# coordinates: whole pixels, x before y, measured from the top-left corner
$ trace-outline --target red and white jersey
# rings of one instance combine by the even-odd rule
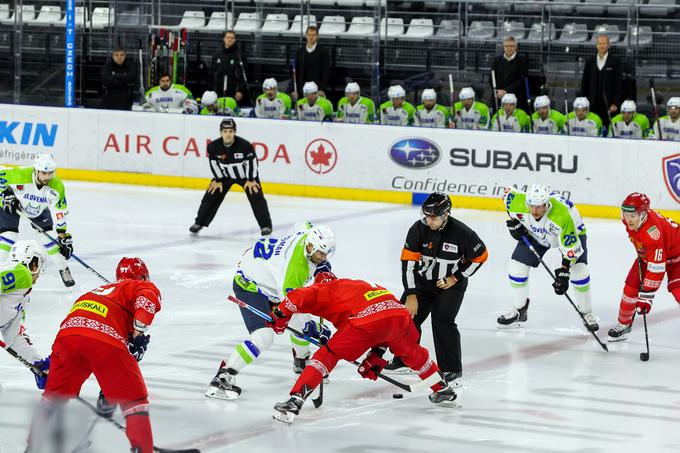
[[[646,220],[637,231],[633,231],[626,227],[630,239],[637,251],[639,259],[643,262],[642,277],[643,292],[652,292],[657,290],[660,286],[666,270],[666,264],[680,259],[680,228],[678,224],[654,211],[649,209]]]
[[[349,325],[357,326],[369,323],[381,319],[394,316],[409,316],[407,310],[395,297],[392,293],[383,287],[360,280],[340,279],[333,281],[296,289],[290,292],[278,308],[284,315],[289,316],[295,313],[309,313],[322,317],[330,322],[339,330]]]
[[[133,321],[136,320],[146,325],[151,325],[155,315],[161,308],[161,297],[160,292],[154,284],[148,281],[132,280],[123,280],[109,284],[104,285],[82,295],[73,305],[69,314],[62,323],[57,337],[69,335],[77,335],[90,337],[127,350],[128,335],[133,332]]]

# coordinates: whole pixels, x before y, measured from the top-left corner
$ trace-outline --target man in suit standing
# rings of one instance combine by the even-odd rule
[[[217,92],[219,97],[233,97],[238,104],[243,100],[244,95],[247,91],[244,74],[245,65],[236,41],[236,33],[230,30],[223,33],[223,47],[213,56],[212,63],[213,85],[213,91]]]
[[[527,111],[528,106],[526,92],[525,80],[528,76],[528,61],[526,56],[518,54],[518,45],[516,39],[512,36],[507,36],[503,41],[504,53],[495,59],[492,66],[492,71],[495,71],[496,85],[496,90],[495,94],[492,87],[491,93],[497,97],[499,106],[503,97],[507,93],[513,93],[517,98],[517,108]],[[490,105],[494,105],[494,101],[492,97]]]
[[[604,126],[608,127],[611,118],[618,113],[619,106],[623,99],[623,74],[621,61],[609,53],[610,44],[607,35],[598,35],[596,43],[597,55],[591,57],[586,60],[581,85],[581,96],[587,97],[591,104],[591,111],[601,117]]]
[[[330,75],[330,58],[328,50],[318,45],[318,30],[316,26],[310,25],[306,31],[306,45],[297,51],[295,63],[296,69],[296,81],[298,90],[302,88],[306,82],[315,82],[318,87],[318,94],[325,97]],[[295,92],[292,97],[297,101],[299,93]]]

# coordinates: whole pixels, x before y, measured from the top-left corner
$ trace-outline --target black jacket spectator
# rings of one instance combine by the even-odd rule
[[[296,78],[297,88],[300,92],[297,97],[301,98],[301,92],[303,87],[306,82],[312,81],[316,83],[320,92],[324,95],[328,87],[331,65],[330,56],[328,50],[320,46],[317,41],[318,37],[318,31],[316,27],[310,26],[307,30],[307,44],[299,49],[296,54]],[[313,51],[308,52],[307,46],[311,44],[316,46]]]
[[[513,58],[508,61],[504,54],[496,57],[491,68],[495,71],[496,83],[496,89],[500,90],[504,90],[508,93],[515,94],[518,100],[517,107],[528,113],[528,109],[525,80],[528,76],[528,61],[525,56],[516,52]],[[492,96],[496,93],[491,89]],[[531,93],[534,98],[537,94]]]
[[[242,70],[246,67],[245,59],[243,59],[237,44],[235,34],[231,31],[226,33],[224,38],[225,44],[221,50],[214,55],[212,61],[213,89],[221,97],[232,97],[240,102],[246,92],[246,88]],[[230,44],[227,48],[227,40]]]
[[[597,67],[597,55],[588,58],[585,62],[581,85],[581,95],[588,98],[591,104],[590,110],[600,116],[604,125],[608,125],[609,120],[607,112],[612,104],[619,107],[623,99],[623,73],[621,60],[609,53],[607,57],[602,71]],[[610,116],[615,116],[615,113]]]
[[[123,53],[123,60],[121,64],[117,63],[113,56],[106,62],[101,71],[101,81],[104,89],[103,102],[104,109],[121,110],[130,110],[133,102],[133,96],[136,94],[135,85],[138,75],[138,69],[131,61],[125,58],[123,49],[116,49],[112,54]]]

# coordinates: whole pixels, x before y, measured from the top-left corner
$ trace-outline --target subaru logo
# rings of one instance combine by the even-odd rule
[[[441,152],[438,146],[432,141],[422,138],[405,138],[397,141],[392,144],[389,149],[390,156],[394,162],[402,166],[410,168],[426,168],[435,165],[439,160],[441,156]]]

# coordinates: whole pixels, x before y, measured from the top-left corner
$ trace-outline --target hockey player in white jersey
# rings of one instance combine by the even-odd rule
[[[331,102],[319,94],[319,90],[317,84],[312,81],[310,82],[306,82],[303,87],[303,93],[305,97],[297,102],[298,114],[298,119],[308,121],[323,121],[333,117],[333,107]]]
[[[565,116],[557,110],[551,108],[551,103],[549,97],[545,95],[541,95],[536,98],[534,102],[535,111],[532,115],[531,118],[533,125],[533,132],[537,134],[565,134],[564,127],[566,120]]]
[[[375,104],[371,99],[361,96],[359,84],[355,82],[351,82],[346,85],[345,92],[345,96],[338,101],[335,121],[354,124],[371,124],[375,122]]]
[[[648,118],[644,115],[636,112],[636,103],[632,100],[625,100],[621,105],[621,113],[612,118],[609,128],[609,136],[617,138],[638,139],[643,139],[648,137],[650,127]]]
[[[577,97],[573,103],[573,111],[568,113],[567,120],[567,132],[573,136],[583,136],[594,137],[603,135],[603,126],[601,118],[596,114],[589,110],[590,104],[589,100],[585,97]]]
[[[380,123],[384,125],[403,126],[410,126],[414,124],[415,109],[412,104],[405,100],[406,93],[404,89],[401,85],[389,86],[388,93],[389,101],[384,102],[380,107]]]
[[[178,84],[172,84],[170,75],[166,73],[159,78],[159,85],[151,88],[145,93],[145,103],[143,107],[146,111],[185,113],[198,114],[198,106],[191,93],[185,86]]]
[[[487,130],[489,127],[490,118],[488,106],[481,102],[475,100],[476,95],[472,87],[463,87],[459,94],[459,101],[454,104],[454,119],[455,127],[459,129],[470,130]]]
[[[256,99],[255,108],[255,114],[257,118],[276,119],[290,119],[291,113],[291,98],[286,94],[278,91],[278,81],[274,78],[269,78],[264,80],[262,87],[263,93]]]
[[[448,126],[449,118],[449,112],[444,106],[437,104],[437,94],[434,89],[428,88],[429,89],[424,89],[421,96],[422,104],[418,106],[414,118],[415,126],[435,128],[445,128]]]
[[[531,118],[521,109],[517,108],[517,97],[512,93],[506,93],[501,100],[501,108],[496,112],[491,120],[491,130],[495,131],[512,132],[530,132]]]
[[[667,110],[667,115],[660,117],[654,125],[652,136],[653,139],[668,141],[680,141],[680,97],[671,97],[666,104]]]
[[[233,291],[237,298],[265,313],[271,311],[272,306],[281,302],[289,291],[304,286],[312,281],[316,273],[330,271],[330,265],[328,261],[335,251],[336,241],[334,233],[329,227],[321,225],[313,226],[309,221],[294,226],[295,233],[282,238],[265,237],[256,242],[254,246],[246,250],[238,264],[233,283]],[[229,357],[220,364],[219,369],[205,394],[208,397],[222,399],[237,399],[242,390],[235,384],[235,377],[242,368],[251,363],[270,347],[274,338],[274,331],[265,325],[265,321],[246,309],[241,308],[241,313],[249,335],[247,339],[238,344]],[[299,375],[305,367],[310,357],[310,349],[308,340],[292,335],[290,338],[293,350],[293,371]],[[294,315],[290,325],[305,333],[307,322],[312,320],[309,315]]]

